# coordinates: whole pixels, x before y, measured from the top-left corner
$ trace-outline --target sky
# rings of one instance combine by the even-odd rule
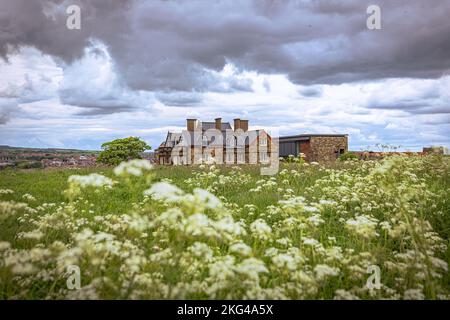
[[[103,142],[129,136],[139,136],[156,149],[168,131],[180,131],[186,127],[186,117],[212,122],[217,116],[230,123],[235,118],[249,119],[250,129],[264,128],[285,135],[312,133],[348,133],[350,150],[377,150],[376,144],[387,144],[414,151],[433,145],[450,146],[450,0],[371,0],[325,1],[305,0],[291,1],[201,0],[180,1],[108,0],[85,1],[65,0],[0,0],[0,145],[67,148],[98,150]],[[80,6],[81,29],[68,29],[66,9],[73,4]],[[381,29],[372,30],[367,27],[368,5],[379,5]]]

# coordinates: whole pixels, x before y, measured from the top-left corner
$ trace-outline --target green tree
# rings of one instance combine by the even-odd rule
[[[134,159],[141,159],[140,153],[146,150],[150,150],[152,148],[138,137],[129,137],[127,138],[117,139],[109,142],[103,143],[101,147],[104,150],[100,152],[97,162],[110,165],[117,165],[123,161]]]

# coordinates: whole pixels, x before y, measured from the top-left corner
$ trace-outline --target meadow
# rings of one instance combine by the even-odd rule
[[[282,163],[278,175],[261,177],[258,166],[224,167],[211,165],[166,167],[152,166],[147,161],[133,160],[122,164],[115,168],[6,170],[0,171],[0,299],[450,299],[450,276],[448,271],[450,228],[450,158],[430,154],[430,156],[393,156],[377,161],[348,160],[326,165],[313,163]],[[73,276],[74,265],[80,272],[79,287],[70,286]]]

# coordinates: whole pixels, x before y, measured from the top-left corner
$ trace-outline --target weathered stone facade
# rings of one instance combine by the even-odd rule
[[[309,143],[310,145],[310,150],[309,154],[306,154],[309,161],[323,162],[332,161],[336,160],[340,155],[348,151],[348,139],[346,136],[340,137],[338,136],[334,137],[332,136],[328,137],[324,136],[320,137],[318,136],[316,137],[312,136]]]
[[[216,118],[214,122],[201,122],[196,119],[187,119],[186,130],[180,133],[168,132],[166,139],[156,151],[157,163],[174,165],[187,164],[213,163],[222,164],[266,164],[270,162],[271,157],[278,159],[278,153],[272,154],[277,148],[273,146],[272,140],[269,134],[264,130],[249,130],[248,120],[240,119],[234,119],[234,128],[227,122],[222,122],[220,118]]]
[[[306,157],[306,160],[310,162],[323,162],[334,161],[342,154],[348,151],[348,136],[344,134],[332,134],[328,135],[324,134],[314,134],[310,135],[306,134],[300,134],[302,135],[281,137],[279,138],[280,145],[280,157],[286,157],[290,155],[297,156],[303,153]]]

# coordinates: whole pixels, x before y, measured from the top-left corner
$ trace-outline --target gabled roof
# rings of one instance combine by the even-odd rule
[[[165,141],[161,143],[159,147],[174,147],[179,141],[181,137],[181,133],[168,132]]]

